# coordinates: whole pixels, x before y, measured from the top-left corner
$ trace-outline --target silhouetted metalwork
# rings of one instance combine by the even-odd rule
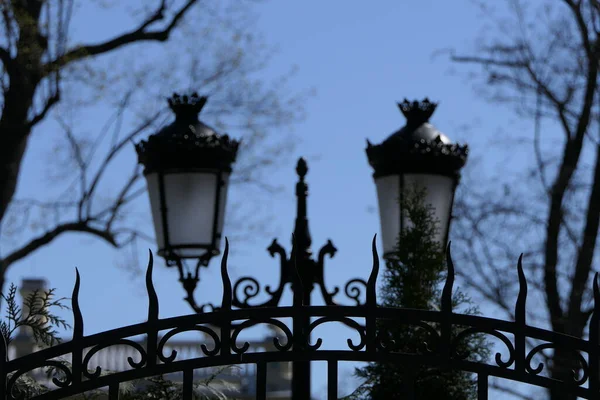
[[[457,369],[473,373],[478,377],[479,399],[488,399],[488,377],[497,377],[562,391],[587,399],[597,399],[600,395],[600,349],[599,345],[600,293],[597,273],[593,285],[594,305],[589,332],[589,341],[526,325],[527,284],[520,258],[516,267],[520,288],[515,307],[515,322],[479,316],[458,314],[452,311],[452,293],[454,281],[454,269],[449,244],[446,252],[448,271],[439,311],[379,307],[376,301],[376,282],[379,269],[379,258],[374,237],[372,244],[373,265],[365,286],[367,292],[349,296],[358,303],[354,306],[335,305],[331,298],[326,306],[309,306],[304,304],[305,291],[298,274],[292,277],[295,287],[293,306],[236,307],[245,303],[236,299],[227,268],[229,245],[227,239],[221,263],[221,277],[223,288],[221,306],[215,311],[163,319],[159,318],[159,304],[152,280],[153,258],[151,252],[146,275],[146,285],[149,301],[147,321],[97,334],[84,336],[84,320],[79,307],[80,276],[77,271],[72,298],[74,325],[72,340],[14,360],[7,360],[6,344],[0,346],[0,387],[2,399],[25,399],[25,393],[19,393],[15,384],[18,377],[40,367],[55,366],[54,389],[33,399],[62,399],[97,388],[106,387],[109,400],[119,399],[119,383],[140,378],[183,371],[183,399],[191,399],[194,369],[214,366],[251,363],[257,366],[256,399],[265,399],[266,362],[326,361],[328,366],[328,399],[336,399],[338,361],[379,361],[394,362],[407,368],[406,380],[415,378],[411,372],[418,365]],[[429,332],[430,338],[419,353],[405,354],[396,351],[378,320],[420,326]],[[544,350],[562,348],[576,353],[581,367],[570,381],[559,381],[542,375],[546,365],[534,362],[534,357]],[[490,335],[502,341],[506,349],[484,363],[467,359],[457,352],[457,344],[466,337],[478,333]],[[131,370],[109,373],[91,362],[92,356],[100,350],[115,345],[129,345],[139,353],[139,359],[127,358]],[[343,323],[355,330],[359,340],[347,339],[346,345],[332,350],[322,350],[322,337],[311,343],[308,335],[319,325],[335,322]],[[274,335],[274,351],[251,351],[247,342],[239,343],[237,339],[242,331],[257,324],[272,324],[282,329],[283,337]],[[205,356],[188,359],[178,359],[177,351],[165,352],[170,339],[177,333],[199,331],[206,334],[205,342],[198,343]],[[308,330],[291,329],[280,320],[287,318],[311,321]],[[145,347],[127,338],[137,335],[146,335]],[[71,363],[61,361],[59,357],[70,357]],[[532,341],[539,344],[532,347],[527,344]],[[309,398],[306,390],[302,396]],[[458,327],[458,334],[451,334]]]

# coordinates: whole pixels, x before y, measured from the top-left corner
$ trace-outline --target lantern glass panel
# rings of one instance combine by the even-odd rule
[[[375,180],[378,197],[384,254],[389,254],[396,250],[398,238],[401,229],[408,229],[412,223],[404,211],[401,219],[400,194],[407,195],[412,188],[425,188],[425,204],[433,207],[434,215],[438,222],[435,240],[444,246],[451,210],[454,191],[454,179],[446,176],[427,174],[407,174],[403,175],[393,175],[380,177]]]
[[[218,214],[218,222],[216,234],[216,239],[215,244],[220,250],[225,214],[225,210],[227,198],[229,183],[229,176],[230,174],[226,172],[222,172],[221,176],[223,184],[220,188],[221,192],[220,193],[219,205]]]
[[[375,181],[377,192],[380,217],[381,237],[383,245],[384,255],[395,251],[397,238],[400,231],[400,209],[399,205],[400,187],[400,176],[396,175],[390,175],[376,178]]]
[[[443,246],[446,246],[445,240],[450,217],[454,190],[454,179],[446,176],[426,174],[406,174],[404,177],[404,193],[409,193],[410,188],[416,187],[425,189],[425,204],[432,207],[437,224],[437,233],[434,239]],[[404,222],[403,226],[409,227],[411,223],[408,216],[404,215]]]
[[[164,173],[164,188],[160,188],[158,173],[151,173],[146,176],[157,241],[160,250],[169,245],[180,258],[194,258],[204,254],[205,250],[213,245],[214,234],[214,221],[216,210],[216,193],[219,188],[217,181],[217,171],[184,172],[178,173],[170,172]],[[163,224],[160,193],[164,191],[166,211],[166,218],[169,244],[165,243],[165,228]],[[224,207],[219,207],[219,222],[222,227]],[[219,200],[220,205],[224,205],[225,197],[223,194]],[[186,248],[177,248],[184,245]]]

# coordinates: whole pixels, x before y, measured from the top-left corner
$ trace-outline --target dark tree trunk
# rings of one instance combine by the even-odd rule
[[[553,364],[550,375],[552,378],[566,383],[573,382],[574,370],[576,375],[578,370],[577,362],[571,352],[567,352],[559,349],[555,351],[553,359]],[[550,394],[550,400],[577,400],[577,395],[569,394],[563,392],[551,391]]]
[[[29,132],[19,131],[18,125],[12,121],[6,123],[7,118],[0,119],[0,227],[9,205],[15,194],[18,182],[19,173],[27,145]],[[4,265],[0,254],[0,293],[4,293],[5,274],[8,266]],[[0,229],[0,240],[3,231]]]
[[[11,123],[3,124],[4,120],[0,124],[0,221],[2,221],[6,213],[8,206],[13,198],[16,190],[20,170],[28,139],[28,133],[6,134],[3,132],[14,132],[16,127]]]
[[[5,216],[9,205],[13,199],[17,189],[19,174],[31,131],[31,127],[28,118],[28,112],[33,100],[36,83],[31,77],[16,69],[12,71],[12,78],[17,78],[18,82],[11,83],[11,87],[4,94],[4,106],[0,120],[0,227]],[[0,254],[0,291],[2,290],[7,266],[3,265],[2,258],[3,254]],[[0,236],[3,233],[0,228]]]
[[[581,374],[581,365],[576,358],[577,354],[572,350],[570,351],[559,348],[554,350],[554,355],[552,359],[552,365],[550,369],[550,376],[554,379],[573,385],[575,380],[579,378]],[[584,318],[577,318],[579,321],[572,321],[566,325],[567,327],[564,333],[577,337],[583,337],[583,333],[587,320]],[[578,396],[556,391],[550,391],[550,400],[576,400]]]

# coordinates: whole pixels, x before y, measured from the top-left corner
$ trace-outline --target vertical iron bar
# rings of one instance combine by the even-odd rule
[[[76,278],[71,300],[74,324],[73,331],[73,336],[72,340],[73,344],[72,358],[71,358],[73,386],[78,386],[81,382],[82,366],[83,350],[82,343],[84,327],[83,324],[83,319],[79,304],[79,299],[80,277],[77,267],[76,270]]]
[[[310,315],[307,313],[308,309],[305,305],[310,305],[310,291],[305,288],[302,282],[296,282],[294,293],[294,309],[293,327],[294,351],[298,353],[298,356],[302,355],[307,349],[307,345],[310,340],[309,325],[310,327]],[[296,360],[292,362],[292,400],[309,400],[311,388],[310,375],[310,361],[300,361]],[[307,270],[310,266],[300,264],[298,270],[303,272]],[[291,260],[294,260],[297,251],[292,251],[292,256]],[[290,262],[290,267],[295,268],[293,262]]]
[[[594,307],[592,315],[590,319],[589,334],[588,342],[590,347],[588,352],[589,374],[589,389],[591,393],[591,398],[594,398],[598,396],[600,388],[600,328],[600,290],[598,284],[598,273],[596,273],[594,277],[593,285]]]
[[[409,370],[404,374],[405,386],[404,384],[405,398],[408,400],[416,400],[415,381],[416,377],[414,373],[414,370]]]
[[[109,389],[108,398],[110,400],[118,400],[119,398],[119,382],[114,382],[109,385]]]
[[[193,398],[193,370],[188,368],[183,371],[183,400],[192,400]]]
[[[481,374],[478,374],[478,400],[488,400],[488,375],[483,373],[479,373]]]
[[[399,177],[399,193],[400,211],[399,232],[400,236],[403,233],[404,229],[403,223],[404,221],[404,210],[405,206],[404,201],[404,174],[400,174]]]
[[[310,248],[312,240],[310,234],[307,215],[307,206],[308,186],[304,179],[308,171],[308,167],[305,159],[301,157],[297,162],[296,171],[299,179],[296,185],[297,207],[297,213],[292,241],[293,250],[289,262],[289,268],[295,268],[300,278],[300,285],[292,286],[294,291],[302,290],[302,305],[296,310],[299,314],[294,319],[293,324],[296,352],[305,351],[310,338],[309,330],[310,322],[310,317],[305,307],[311,305],[311,293],[315,280],[314,273],[316,266],[311,257],[311,252]],[[292,400],[309,400],[311,389],[311,366],[309,361],[294,361],[292,365],[293,374],[292,379]],[[293,305],[297,306],[297,299]],[[298,298],[296,292],[294,297]]]
[[[377,252],[376,243],[377,234],[375,234],[372,241],[372,245],[373,261],[372,270],[367,283],[366,300],[366,307],[368,311],[365,318],[366,344],[366,352],[374,355],[377,350],[376,340],[377,322],[377,310],[376,287],[377,280],[379,269],[379,257]]]
[[[328,394],[328,400],[337,400],[338,386],[338,360],[331,360],[327,362],[328,368],[328,378],[327,382]]]
[[[152,367],[156,365],[157,359],[156,350],[157,352],[158,330],[159,306],[158,298],[152,281],[153,263],[153,256],[151,251],[149,251],[149,260],[147,268],[145,280],[148,299],[148,310],[146,343],[147,361],[147,366]]]
[[[8,360],[8,350],[6,342],[4,335],[0,333],[0,399],[6,399],[7,370],[7,366],[6,364]]]
[[[229,249],[229,244],[227,236],[225,239],[225,247],[221,262],[221,274],[223,291],[223,295],[221,305],[221,310],[226,313],[232,310],[232,288],[230,278],[227,271],[228,265],[227,265]],[[221,342],[220,355],[223,357],[227,356],[231,354],[231,318],[226,318],[222,323],[220,327],[220,336]]]
[[[519,258],[517,267],[518,271],[519,285],[519,291],[517,301],[515,307],[515,371],[520,374],[525,373],[526,348],[525,344],[526,334],[526,314],[527,284],[522,265],[522,260],[523,254],[521,254]]]
[[[450,364],[452,355],[451,342],[452,321],[453,317],[452,302],[452,293],[455,276],[454,277],[455,272],[451,254],[451,242],[448,242],[446,250],[446,256],[447,272],[446,281],[443,288],[441,298],[441,332],[440,337],[441,341],[439,350],[443,359],[444,363]]]
[[[256,400],[266,400],[266,377],[267,379],[266,370],[266,361],[261,361],[256,364],[257,368],[256,381]]]

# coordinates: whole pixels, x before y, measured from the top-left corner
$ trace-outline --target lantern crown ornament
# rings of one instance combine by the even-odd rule
[[[136,146],[139,162],[145,166],[145,173],[166,168],[221,168],[231,173],[231,166],[235,161],[240,142],[232,139],[227,134],[221,135],[217,134],[216,130],[199,120],[198,116],[207,101],[207,97],[199,95],[195,92],[190,96],[174,93],[171,98],[167,98],[169,106],[175,115],[175,121],[163,128],[155,134],[150,136],[147,141],[142,141]]]
[[[422,101],[409,102],[406,98],[402,103],[398,103],[399,108],[406,118],[406,125],[391,135],[379,145],[372,145],[368,139],[366,152],[370,164],[374,169],[375,177],[407,172],[428,172],[437,174],[454,175],[464,166],[468,153],[468,146],[454,143],[429,122],[438,104],[432,102],[427,97]]]
[[[176,118],[188,120],[192,122],[198,122],[198,115],[206,103],[208,98],[205,96],[199,97],[196,91],[189,97],[186,95],[181,96],[175,92],[172,97],[167,99],[170,109],[176,114]]]
[[[459,181],[461,168],[465,165],[468,153],[468,146],[454,143],[429,122],[438,104],[426,98],[421,101],[405,101],[397,105],[406,118],[406,124],[378,145],[372,145],[367,138],[366,152],[368,160],[374,171],[373,175],[377,190],[384,251],[384,257],[392,258],[397,246],[397,237],[412,223],[403,207],[403,199],[408,199],[414,189],[424,189],[426,205],[432,207],[439,225],[436,240],[444,247],[447,243],[455,190]]]
[[[180,271],[180,279],[185,279],[181,259],[198,259],[198,265],[206,266],[211,258],[219,253],[229,179],[240,142],[232,139],[227,134],[219,135],[213,128],[199,120],[198,116],[207,101],[207,97],[201,97],[196,93],[181,96],[175,93],[168,101],[169,106],[175,115],[175,120],[135,146],[140,164],[144,165],[144,173],[146,180],[156,236],[159,249],[158,254],[166,259],[169,266],[177,266]]]
[[[397,103],[399,108],[407,120],[407,125],[410,124],[417,126],[428,122],[430,117],[434,113],[437,103],[430,102],[426,97],[424,101],[420,102],[416,101],[410,102],[406,99],[401,103]]]

